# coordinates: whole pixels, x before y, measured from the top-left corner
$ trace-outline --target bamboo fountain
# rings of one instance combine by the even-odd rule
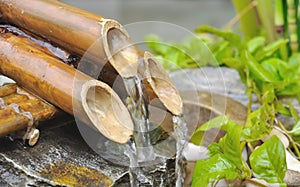
[[[104,18],[62,3],[58,1],[41,0],[34,0],[22,1],[12,0],[8,1],[4,0],[0,2],[0,9],[2,16],[2,23],[6,23],[14,25],[34,35],[36,35],[66,50],[81,56],[96,42],[97,51],[93,49],[90,55],[92,68],[88,67],[81,67],[80,63],[77,68],[84,71],[89,68],[92,69],[102,70],[102,72],[84,72],[89,75],[106,83],[111,84],[116,74],[124,78],[136,75],[138,70],[138,59],[142,57],[155,59],[148,54],[137,49],[130,40],[127,33],[121,25],[113,20]],[[182,111],[182,106],[180,97],[175,87],[170,80],[167,75],[156,60],[151,60],[151,65],[145,66],[143,72],[145,79],[144,83],[150,100],[157,97],[161,102],[158,107],[164,106],[171,114],[180,115]],[[64,106],[64,102],[60,102],[66,100],[70,103],[70,98],[67,99],[49,98],[52,93],[39,93],[46,92],[48,84],[45,89],[27,85],[21,74],[11,76],[8,71],[4,70],[1,64],[2,73],[17,80],[17,84],[23,82],[22,86],[35,93],[39,96],[69,113],[72,113],[72,105]],[[53,73],[60,72],[62,77],[65,73],[58,71],[73,71],[72,74],[76,71],[56,61],[57,70],[51,70]],[[44,67],[41,63],[37,63],[37,65],[29,64],[28,69],[36,70],[38,74],[42,74],[38,68]],[[41,61],[55,61],[54,59],[50,59],[45,55],[40,54]],[[17,40],[23,40],[12,35],[11,40],[12,45]],[[57,79],[53,77],[54,81],[52,87],[60,86]],[[66,83],[61,89],[67,88],[71,82],[66,81]],[[160,79],[152,80],[161,75],[166,80]],[[29,57],[27,61],[36,55],[28,53]],[[106,74],[106,66],[114,67],[108,70]],[[31,43],[28,41],[21,41],[18,43]],[[75,76],[69,76],[70,81]],[[38,80],[43,78],[36,76]],[[88,80],[85,76],[82,80]],[[163,90],[169,90],[165,93]]]
[[[25,134],[22,139],[31,139],[32,133],[36,131],[37,122],[49,119],[56,115],[59,109],[77,117],[85,124],[95,129],[112,141],[123,144],[129,142],[133,135],[134,127],[131,117],[125,105],[125,99],[130,95],[124,80],[139,76],[144,93],[143,97],[152,109],[165,111],[163,118],[157,125],[170,134],[174,131],[172,115],[182,115],[182,102],[178,92],[167,74],[156,59],[148,52],[139,50],[130,39],[126,31],[119,23],[65,4],[58,1],[44,0],[0,0],[1,23],[6,25],[2,25],[0,36],[0,73],[9,77],[16,81],[17,85],[25,89],[28,97],[38,101],[45,109],[42,116],[33,112],[36,105],[32,105],[29,109],[23,100],[14,103],[19,112],[4,98],[5,105],[0,111],[6,115],[16,114],[23,119],[19,121],[14,120],[14,124],[1,119],[0,135],[10,134],[25,129]],[[67,65],[61,57],[46,47],[47,42],[79,58],[85,55],[86,62],[80,62],[73,67]],[[35,145],[37,137],[36,133],[30,145]],[[22,30],[17,32],[8,25],[12,25]],[[0,89],[5,93],[6,88],[11,85],[6,85]],[[10,93],[18,93],[19,87]],[[120,86],[114,86],[119,80]],[[9,114],[7,110],[14,111]],[[30,114],[29,118],[24,114]]]

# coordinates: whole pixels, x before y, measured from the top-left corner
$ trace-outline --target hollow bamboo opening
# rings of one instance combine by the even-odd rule
[[[131,77],[137,74],[137,64],[139,57],[137,48],[129,38],[125,30],[119,27],[111,27],[110,23],[105,25],[105,27],[109,27],[103,29],[108,29],[106,33],[106,35],[104,35],[104,49],[109,61],[114,67],[117,71],[122,77]]]
[[[103,135],[112,139],[117,139],[121,143],[126,143],[131,135],[133,130],[133,126],[131,118],[125,106],[116,94],[112,92],[110,88],[105,84],[95,80],[90,80],[85,83],[82,87],[81,95],[83,108],[87,115],[94,125]],[[104,123],[109,124],[109,125],[102,124]],[[129,129],[126,131],[123,129]]]
[[[177,90],[169,76],[160,64],[151,53],[145,52],[144,57],[144,62],[143,69],[144,81],[146,81],[149,86],[147,86],[153,90],[150,91],[147,92],[153,92],[160,101],[172,114],[177,115],[181,115],[182,113],[182,101],[180,96]],[[149,98],[152,99],[154,98]]]

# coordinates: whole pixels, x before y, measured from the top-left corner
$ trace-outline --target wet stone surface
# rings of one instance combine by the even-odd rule
[[[205,68],[193,69],[185,69],[181,70],[171,73],[171,78],[174,82],[178,90],[194,90],[205,91],[211,93],[215,93],[227,96],[240,102],[245,105],[247,105],[248,101],[247,95],[245,94],[246,88],[240,79],[239,75],[237,71],[233,69],[220,67],[214,68],[216,67],[203,67]]]
[[[60,125],[50,122],[39,127],[41,131],[40,139],[37,145],[31,148],[25,146],[22,142],[17,140],[13,141],[6,137],[0,138],[0,186],[119,186],[129,186],[129,181],[128,168],[110,162],[102,158],[89,147],[82,138],[73,119]],[[164,170],[154,169],[151,173],[151,178],[155,179],[152,186],[172,186],[174,179],[174,160],[167,160],[167,166]],[[53,124],[53,128],[50,127]]]
[[[25,147],[23,143],[16,140],[13,142],[7,138],[1,138],[0,140],[1,148],[0,146],[1,177],[2,183],[7,183],[13,186],[25,186],[28,184],[35,186],[41,186],[41,184],[45,184],[45,186],[54,185],[75,186],[73,185],[86,186],[109,186],[124,176],[127,172],[127,168],[118,166],[103,159],[89,148],[81,137],[75,124],[71,122],[69,124],[51,129],[47,129],[43,130],[43,127],[40,128],[42,133],[38,143],[34,148]]]

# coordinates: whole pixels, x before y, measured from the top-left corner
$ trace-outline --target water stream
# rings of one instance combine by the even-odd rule
[[[127,91],[129,93],[129,97],[127,101],[128,103],[128,108],[131,114],[134,124],[135,133],[134,134],[134,138],[129,144],[129,149],[124,153],[129,157],[130,161],[130,183],[132,187],[139,186],[142,184],[147,184],[151,185],[152,183],[148,178],[141,168],[141,164],[146,162],[150,163],[155,160],[155,156],[154,149],[151,143],[149,132],[150,128],[147,105],[144,98],[142,85],[139,76],[128,78],[124,80]]]
[[[182,155],[183,150],[187,143],[187,141],[186,140],[188,131],[186,122],[184,121],[183,117],[175,116],[173,116],[174,130],[174,135],[176,139],[176,163],[175,167],[176,181],[176,187],[182,187],[184,182],[184,178],[183,173],[184,173],[183,160],[183,153]]]
[[[147,173],[147,167],[150,165],[157,167],[156,162],[159,156],[155,152],[154,148],[151,143],[150,134],[150,125],[148,113],[147,103],[144,98],[143,89],[140,78],[137,76],[124,80],[126,88],[129,94],[129,98],[127,102],[129,111],[130,111],[135,127],[135,131],[133,139],[129,143],[125,153],[129,157],[130,163],[130,181],[131,187],[135,187],[144,185],[148,185],[153,186],[152,180],[149,177],[149,173]],[[174,129],[174,137],[177,141],[176,146],[176,187],[181,187],[183,184],[183,178],[182,159],[183,161],[182,151],[186,144],[187,131],[187,127],[182,117],[175,116],[173,117]],[[164,161],[166,162],[166,158]]]

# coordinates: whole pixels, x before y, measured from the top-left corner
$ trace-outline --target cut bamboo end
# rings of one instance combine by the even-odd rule
[[[127,143],[133,134],[133,124],[129,112],[116,93],[106,84],[96,80],[91,80],[83,84],[81,92],[82,104],[84,110],[96,129],[100,131],[104,136],[108,137],[112,140],[119,143]]]
[[[102,32],[104,50],[108,59],[111,64],[122,77],[131,77],[137,75],[137,63],[139,58],[138,51],[136,47],[130,39],[128,34],[126,30],[117,22],[113,20],[109,19],[102,19],[103,27],[103,34]]]
[[[171,80],[169,76],[160,64],[151,53],[145,51],[144,56],[144,62],[143,67],[138,69],[143,72],[142,73],[143,77],[146,82],[146,84],[150,85],[150,89],[154,92],[156,96],[169,111],[173,114],[178,116],[182,114],[182,101],[180,96],[175,86]]]
[[[132,121],[128,112],[125,106],[118,97],[116,93],[105,83],[101,83],[69,66],[61,61],[48,55],[34,46],[38,45],[27,39],[9,34],[1,33],[0,38],[0,72],[16,81],[20,85],[35,94],[65,111],[71,114],[78,113],[77,117],[86,124],[95,127],[109,139],[121,143],[127,142],[132,134]],[[7,104],[14,103],[22,104],[22,100],[29,98],[25,95],[17,97],[6,97]],[[25,106],[42,117],[44,114],[36,112],[34,105],[29,104]],[[85,83],[83,97],[81,97],[81,89],[76,88],[81,88]],[[81,98],[86,98],[82,101],[86,103],[86,107],[84,112]],[[91,94],[94,93],[94,98]]]

